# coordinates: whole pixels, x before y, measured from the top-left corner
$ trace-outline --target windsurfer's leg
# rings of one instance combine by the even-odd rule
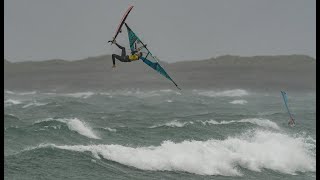
[[[113,66],[115,66],[115,58],[119,55],[113,54],[112,55]]]
[[[127,56],[120,56],[116,54],[112,54],[113,65],[115,65],[115,59],[117,59],[122,62],[130,62],[130,60],[127,60],[129,59],[125,57]]]

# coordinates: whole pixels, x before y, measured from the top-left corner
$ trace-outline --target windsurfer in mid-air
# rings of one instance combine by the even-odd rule
[[[111,41],[108,42],[112,42],[110,43],[115,44],[120,48],[122,52],[121,51],[121,56],[120,56],[116,54],[112,54],[113,68],[115,68],[115,59],[117,59],[122,62],[129,62],[139,60],[139,59],[142,55],[142,52],[138,52],[140,51],[142,47],[138,48],[134,51],[131,52],[131,55],[126,55],[126,51],[124,47],[120,46],[115,40]]]

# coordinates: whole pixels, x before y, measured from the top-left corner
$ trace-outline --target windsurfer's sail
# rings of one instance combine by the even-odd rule
[[[115,35],[111,41],[108,42],[113,42],[121,31],[121,29],[123,25],[124,24],[126,19],[128,16],[130,12],[134,6],[130,6],[125,13],[122,18],[119,25],[118,26],[117,30],[116,31]]]
[[[131,29],[127,24],[126,22],[125,24],[128,32],[129,42],[130,48],[132,52],[135,51],[137,50],[135,49],[140,49],[140,53],[141,51],[143,54],[143,56],[139,58],[143,61],[143,62],[155,70],[168,79],[173,82],[178,89],[180,89],[176,83],[173,80],[161,66],[159,63],[158,59],[154,56],[152,54],[147,47]]]
[[[282,91],[281,92],[284,102],[286,108],[290,118],[289,123],[289,125],[294,126],[295,124],[294,119],[288,107],[288,101],[287,97],[286,92]]]

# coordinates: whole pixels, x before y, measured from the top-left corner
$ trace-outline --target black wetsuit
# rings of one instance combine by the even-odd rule
[[[121,56],[120,56],[116,54],[112,54],[113,65],[115,65],[115,59],[117,59],[122,62],[130,62],[132,61],[128,58],[130,57],[126,55],[126,53],[125,48],[116,43],[115,44],[121,49],[122,53],[121,51]],[[133,51],[132,54],[136,53],[138,51]]]

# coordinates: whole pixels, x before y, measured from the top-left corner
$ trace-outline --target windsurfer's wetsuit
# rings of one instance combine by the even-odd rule
[[[112,54],[113,65],[115,66],[115,59],[117,59],[122,62],[129,62],[134,61],[139,59],[139,56],[136,54],[134,54],[138,51],[134,51],[130,54],[132,55],[126,55],[126,53],[125,48],[116,43],[115,44],[121,49],[122,53],[121,51],[121,56],[120,56],[116,54]]]

